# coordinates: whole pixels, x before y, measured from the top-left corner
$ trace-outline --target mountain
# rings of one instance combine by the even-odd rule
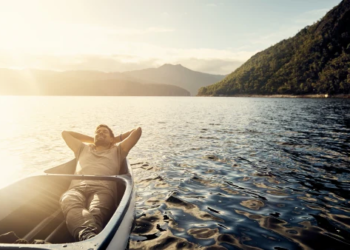
[[[29,70],[22,70],[0,69],[0,95],[139,95],[148,95],[163,96],[176,95],[185,96],[197,94],[199,88],[216,82],[221,80],[226,76],[220,75],[214,75],[193,71],[180,65],[166,64],[158,68],[152,68],[141,70],[125,72],[112,72],[108,73],[96,71],[82,71],[84,70],[59,72],[53,71],[27,69]]]
[[[253,94],[291,94],[295,95],[310,94],[350,94],[350,0],[343,0],[340,4],[327,13],[323,18],[314,24],[306,27],[299,32],[293,37],[282,41],[271,47],[254,55],[244,64],[224,79],[214,84],[200,89],[197,95],[230,95]]]
[[[107,73],[95,71],[70,71],[60,72],[41,70],[22,70],[0,69],[0,95],[69,95],[106,96],[188,96],[191,94],[186,90],[177,86],[164,84],[145,84],[134,80],[120,73]]]
[[[177,65],[165,64],[157,68],[151,68],[140,70],[131,71],[125,72],[123,74],[142,82],[161,83],[175,85],[190,91],[191,95],[196,95],[200,87],[206,86],[212,84],[221,80],[226,76],[222,75],[215,75],[204,73],[199,72],[188,69],[179,64]]]

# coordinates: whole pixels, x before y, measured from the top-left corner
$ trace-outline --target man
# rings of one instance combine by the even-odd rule
[[[67,228],[74,238],[79,241],[88,239],[93,237],[101,231],[112,215],[115,207],[114,193],[116,189],[116,185],[113,181],[93,180],[73,180],[68,191],[61,196],[60,203],[63,213],[66,219]],[[137,128],[115,137],[111,129],[105,125],[100,125],[96,128],[94,138],[74,132],[68,131],[63,131],[62,136],[68,146],[74,153],[77,160],[77,164],[75,174],[94,175],[118,175],[121,164],[132,148],[140,138],[142,131],[140,127]],[[91,143],[88,145],[83,143]]]

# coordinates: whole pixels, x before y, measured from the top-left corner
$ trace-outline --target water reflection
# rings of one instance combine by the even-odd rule
[[[65,162],[73,156],[60,137],[62,129],[90,134],[98,123],[110,124],[116,134],[138,125],[143,127],[143,136],[128,157],[133,167],[137,190],[135,227],[130,238],[130,249],[349,249],[350,239],[350,168],[350,104],[349,100],[229,98],[93,97],[12,97],[1,99],[0,111],[3,115],[0,137],[0,148],[3,155],[0,167],[3,173],[11,164],[12,174],[20,177]]]
[[[171,155],[157,162],[162,180],[168,184],[163,200],[159,196],[150,200],[159,203],[159,208],[143,207],[137,211],[146,215],[159,214],[159,219],[166,218],[153,233],[147,234],[152,238],[137,239],[141,234],[134,231],[131,237],[131,249],[179,248],[192,249],[196,248],[209,249],[349,249],[350,216],[349,177],[349,130],[347,114],[350,110],[350,101],[336,100],[325,102],[318,100],[278,100],[256,99],[255,102],[260,105],[253,113],[243,115],[235,110],[237,117],[227,115],[227,119],[222,119],[221,123],[209,122],[192,135],[187,148],[175,152],[168,150]],[[164,237],[160,242],[159,237]]]

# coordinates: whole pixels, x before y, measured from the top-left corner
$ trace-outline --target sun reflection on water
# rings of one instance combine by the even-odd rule
[[[191,248],[206,249],[297,249],[301,246],[316,249],[331,241],[333,249],[339,249],[349,243],[350,199],[348,190],[350,177],[349,166],[349,127],[346,119],[350,110],[350,103],[345,100],[305,100],[225,98],[97,97],[0,97],[0,109],[2,117],[0,137],[0,156],[1,184],[71,160],[73,155],[60,136],[63,129],[92,134],[97,123],[109,124],[117,134],[137,126],[143,127],[143,137],[128,156],[134,172],[137,195],[136,211],[137,215],[136,226],[131,235],[130,248],[135,249]],[[327,120],[323,114],[339,116],[337,120]]]

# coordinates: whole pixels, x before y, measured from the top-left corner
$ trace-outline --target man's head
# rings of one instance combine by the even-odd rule
[[[106,125],[102,124],[98,126],[97,127],[95,131],[94,143],[96,146],[100,146],[109,147],[113,144],[114,138],[114,136],[113,131]]]

